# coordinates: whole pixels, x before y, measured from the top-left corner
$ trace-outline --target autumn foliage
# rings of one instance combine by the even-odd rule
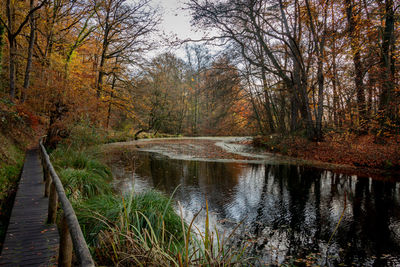
[[[343,168],[352,167],[362,168],[372,173],[370,169],[376,169],[396,171],[400,171],[400,140],[398,136],[394,136],[385,139],[385,144],[378,143],[376,135],[364,135],[360,136],[349,133],[332,133],[327,133],[324,142],[314,142],[308,141],[301,137],[297,136],[286,138],[280,138],[277,136],[268,136],[255,138],[254,144],[265,148],[272,153],[278,153],[289,156],[302,158],[307,160],[320,162],[331,163],[337,165],[344,165]]]
[[[112,131],[123,131],[138,139],[142,133],[178,135],[281,135],[283,140],[292,140],[288,136],[299,134],[305,137],[304,144],[320,147],[326,144],[332,147],[345,146],[349,134],[371,147],[371,151],[390,157],[390,164],[397,164],[392,156],[400,128],[399,59],[399,3],[393,0],[377,1],[332,0],[260,1],[187,1],[186,8],[190,11],[195,26],[210,33],[204,39],[213,49],[201,44],[179,43],[185,56],[179,56],[171,52],[146,54],[161,45],[155,36],[159,35],[160,12],[151,5],[149,0],[113,0],[57,1],[47,0],[15,1],[8,0],[1,2],[0,22],[1,97],[17,104],[19,113],[27,118],[35,129],[42,124],[46,125],[49,142],[57,142],[68,135],[74,126],[82,122]],[[334,161],[384,167],[385,162],[366,158],[355,160],[356,156],[339,149],[343,157]],[[312,156],[329,162],[322,151]],[[378,148],[383,143],[393,148],[393,152]],[[342,133],[334,138],[329,134],[331,130]],[[362,146],[354,148],[355,153],[364,153]],[[301,141],[294,140],[293,147]]]

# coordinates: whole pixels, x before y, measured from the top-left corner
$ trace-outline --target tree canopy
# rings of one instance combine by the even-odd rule
[[[399,134],[400,120],[399,56],[399,3],[392,0],[293,0],[289,1],[249,0],[188,0],[185,7],[192,13],[192,23],[196,28],[214,33],[212,37],[204,38],[203,43],[186,43],[186,55],[181,57],[170,52],[150,56],[146,52],[160,47],[156,40],[162,18],[160,11],[147,0],[68,1],[64,0],[41,0],[19,1],[6,0],[1,3],[0,26],[1,91],[2,97],[48,117],[52,134],[58,134],[63,125],[85,119],[107,128],[128,128],[137,133],[145,131],[192,135],[247,135],[281,133],[303,133],[311,140],[321,141],[328,130],[350,129],[358,134],[372,133],[379,137]],[[219,53],[214,49],[217,44]]]

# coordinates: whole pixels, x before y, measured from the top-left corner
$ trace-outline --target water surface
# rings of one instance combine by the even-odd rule
[[[244,240],[250,243],[249,253],[256,256],[266,264],[280,264],[298,259],[307,259],[318,264],[334,266],[341,264],[352,266],[400,266],[400,183],[390,178],[375,179],[345,175],[321,169],[291,165],[274,165],[249,163],[182,160],[172,159],[157,153],[136,151],[121,153],[121,157],[113,163],[112,168],[115,179],[115,187],[123,191],[140,191],[147,188],[154,188],[170,195],[177,188],[174,197],[182,206],[184,216],[189,220],[204,207],[207,198],[212,220],[220,231],[229,231],[241,222],[235,241],[239,243]],[[199,216],[196,223],[201,226],[205,219]]]

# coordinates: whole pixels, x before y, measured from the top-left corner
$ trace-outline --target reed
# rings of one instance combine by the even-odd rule
[[[121,198],[111,195],[90,199],[82,203],[76,208],[80,224],[84,226],[84,234],[91,247],[98,264],[109,266],[244,266],[251,266],[255,259],[245,256],[247,245],[236,246],[232,240],[235,233],[240,224],[228,235],[219,233],[215,228],[212,232],[209,228],[208,209],[206,211],[206,229],[199,229],[194,225],[195,216],[188,226],[183,218],[178,216],[174,211],[171,205],[171,201],[158,192],[154,191],[147,192],[125,198]]]
[[[162,263],[169,265],[174,263],[174,255],[180,251],[184,247],[183,236],[180,217],[175,212],[172,206],[171,199],[164,196],[160,193],[155,191],[150,191],[143,193],[129,196],[124,198],[120,196],[112,195],[99,196],[77,204],[76,209],[80,224],[83,225],[85,237],[91,246],[98,262],[103,265],[117,264],[127,266],[137,265],[141,262],[145,262],[158,265]]]
[[[246,250],[248,246],[246,243],[235,245],[233,241],[236,233],[241,224],[242,223],[237,224],[235,228],[229,233],[220,233],[215,226],[213,230],[210,229],[209,213],[208,208],[208,202],[206,201],[205,229],[201,229],[197,228],[194,222],[200,212],[195,215],[191,221],[185,232],[185,248],[183,253],[177,253],[178,267],[189,266],[252,266],[257,260],[253,257],[246,257]],[[185,225],[182,217],[181,218],[183,227]]]

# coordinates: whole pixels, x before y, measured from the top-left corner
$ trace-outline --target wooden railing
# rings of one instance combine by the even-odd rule
[[[61,221],[59,254],[58,263],[59,266],[71,266],[73,249],[74,250],[77,262],[80,266],[95,266],[77,219],[76,215],[66,195],[62,184],[50,161],[50,159],[43,144],[43,138],[41,138],[39,142],[41,159],[44,173],[45,187],[45,196],[49,197],[48,218],[48,223],[53,225],[56,221],[58,204],[60,201],[63,212]]]

